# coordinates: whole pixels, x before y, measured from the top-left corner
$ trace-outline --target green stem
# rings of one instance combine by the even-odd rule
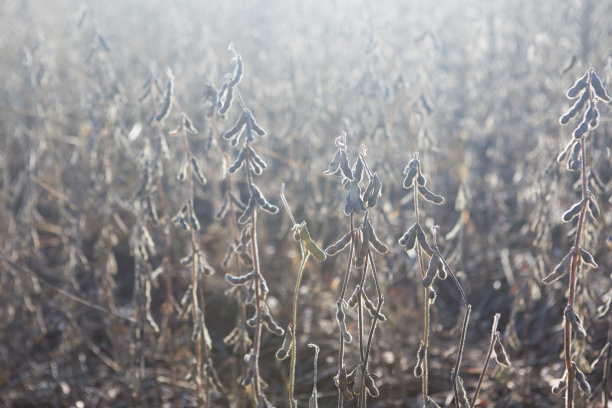
[[[291,407],[297,406],[296,400],[294,398],[295,374],[296,356],[296,342],[297,320],[297,304],[300,284],[304,269],[310,254],[304,247],[304,243],[300,242],[300,246],[302,255],[297,277],[293,300],[292,323],[291,355],[290,372],[289,401]]]

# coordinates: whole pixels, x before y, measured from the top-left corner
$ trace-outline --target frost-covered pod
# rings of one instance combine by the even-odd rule
[[[409,250],[413,248],[416,242],[417,232],[417,228],[418,224],[415,223],[410,227],[398,241],[399,245],[404,246],[406,250]]]
[[[349,184],[349,189],[345,201],[344,212],[347,216],[354,213],[361,215],[364,211],[368,211],[361,197],[361,191],[358,183],[352,180]]]
[[[603,86],[601,81],[597,74],[594,72],[592,72],[591,79],[591,85],[597,96],[598,97],[608,103],[612,102],[611,101],[610,97]]]
[[[282,336],[285,332],[283,328],[276,323],[269,313],[265,313],[263,319],[264,325],[269,331],[278,336]]]
[[[246,117],[244,113],[242,113],[239,117],[238,119],[232,127],[222,134],[223,139],[228,140],[232,138],[240,132],[242,131],[246,123]]]
[[[570,305],[566,306],[564,314],[566,319],[568,319],[577,338],[581,340],[585,339],[587,335],[586,331],[583,326],[580,318],[576,314],[573,309]]]
[[[370,208],[376,206],[377,200],[381,194],[382,185],[380,179],[375,171],[370,179],[369,183],[363,196],[363,200],[366,202],[366,206]]]
[[[364,165],[361,157],[358,157],[354,164],[351,172],[353,176],[353,180],[357,182],[357,183],[361,182],[363,174]]]
[[[364,222],[364,228],[367,230],[369,242],[376,251],[382,254],[387,253],[388,249],[386,245],[380,241],[380,240],[376,235],[372,227],[368,217]]]
[[[585,265],[589,266],[594,269],[598,269],[598,265],[595,261],[593,255],[589,252],[581,248],[580,250],[582,261]]]
[[[241,80],[243,75],[243,64],[242,59],[240,55],[239,55],[237,56],[236,57],[237,64],[232,78],[229,84],[229,87],[233,87],[237,85]]]
[[[429,190],[423,185],[419,185],[418,190],[420,194],[425,200],[433,203],[439,205],[444,203],[444,197],[441,196],[434,193]]]
[[[233,100],[233,87],[229,85],[226,89],[226,95],[222,105],[218,110],[219,114],[224,115],[228,111],[232,104]]]
[[[437,253],[434,253],[429,262],[429,265],[425,275],[422,281],[422,286],[427,287],[431,286],[437,273],[438,266],[440,262],[440,259]]]
[[[574,250],[570,250],[562,260],[555,268],[552,272],[543,279],[543,283],[550,284],[554,282],[564,276],[567,271],[567,266],[568,266],[572,256],[574,254]]]
[[[283,360],[287,358],[290,354],[292,347],[292,334],[293,330],[291,324],[289,324],[286,330],[283,342],[281,346],[277,351],[275,355],[276,359]]]
[[[568,222],[572,220],[574,217],[578,215],[584,203],[584,200],[580,200],[580,201],[576,203],[568,210],[563,214],[562,219],[564,222]]]
[[[566,93],[566,96],[571,99],[577,97],[580,92],[584,89],[587,83],[589,76],[589,71],[588,71],[580,78],[570,87]]]
[[[330,256],[334,255],[345,248],[350,242],[352,237],[351,230],[344,235],[337,241],[326,248],[325,252]]]
[[[231,274],[227,273],[225,274],[225,278],[230,284],[237,285],[243,285],[247,283],[251,282],[254,276],[254,271],[251,271],[247,273],[240,276],[232,276]]]
[[[498,364],[508,367],[511,365],[510,361],[503,345],[501,342],[499,333],[496,333],[494,344],[494,348],[495,358]]]
[[[245,147],[243,146],[239,152],[234,162],[229,166],[228,171],[231,174],[235,173],[238,170],[243,166],[245,159]]]
[[[343,338],[346,343],[350,343],[352,341],[352,337],[350,333],[348,332],[345,321],[345,313],[343,309],[343,302],[338,302],[337,307],[337,314],[336,312],[337,323],[340,330]]]
[[[171,75],[168,80],[163,102],[162,107],[159,113],[155,117],[156,122],[160,122],[167,118],[170,112],[172,107],[174,88],[174,79]]]
[[[197,180],[201,185],[206,185],[207,181],[203,173],[197,158],[194,156],[192,156],[191,159],[192,166],[192,170],[193,174]]]

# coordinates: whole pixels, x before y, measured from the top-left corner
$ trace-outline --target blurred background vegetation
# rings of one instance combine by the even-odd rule
[[[345,194],[338,180],[323,175],[334,152],[333,140],[345,129],[352,162],[363,143],[370,163],[384,185],[373,224],[391,253],[374,257],[382,276],[387,320],[378,327],[371,365],[382,395],[369,401],[372,407],[419,407],[420,381],[412,375],[422,331],[420,278],[414,254],[403,252],[396,241],[414,221],[412,195],[402,190],[403,168],[417,150],[432,189],[446,197],[445,205],[422,207],[425,225],[440,225],[440,247],[458,273],[473,307],[463,372],[467,388],[473,391],[485,356],[493,314],[502,313],[499,327],[514,366],[502,369],[494,365],[481,393],[480,407],[519,407],[562,406],[562,396],[550,393],[550,385],[563,374],[561,327],[567,282],[544,287],[541,282],[571,246],[571,224],[562,224],[560,216],[579,196],[573,185],[578,178],[555,160],[572,132],[557,123],[570,104],[563,93],[589,67],[594,67],[609,90],[612,79],[612,2],[591,0],[543,1],[278,1],[54,1],[3,1],[0,12],[0,404],[7,407],[132,406],[194,406],[192,324],[181,316],[179,303],[191,280],[179,259],[187,253],[188,235],[166,222],[181,209],[186,188],[175,179],[184,153],[181,139],[167,135],[180,124],[180,112],[187,113],[200,133],[188,137],[209,184],[196,188],[195,209],[202,226],[197,239],[215,273],[200,284],[212,346],[210,357],[224,389],[210,394],[210,406],[240,406],[241,356],[222,342],[238,320],[239,306],[227,295],[223,257],[233,240],[230,219],[216,219],[225,191],[222,150],[232,157],[236,153],[220,138],[210,140],[209,129],[219,135],[233,124],[239,110],[230,110],[226,118],[207,118],[206,83],[218,89],[235,67],[228,46],[232,42],[245,63],[240,95],[268,134],[257,143],[270,168],[256,181],[269,200],[277,203],[282,182],[297,220],[307,220],[312,238],[325,247],[347,231],[347,218],[342,212]],[[605,345],[609,343],[610,312],[598,313],[610,298],[612,170],[610,108],[602,105],[600,125],[590,138],[591,175],[603,216],[590,225],[586,241],[600,268],[582,272],[579,283],[580,310],[589,336],[576,346],[596,396],[578,406],[600,406],[604,390]],[[296,391],[300,405],[306,405],[312,385],[312,354],[306,343],[320,345],[319,405],[334,406],[337,345],[335,306],[347,254],[307,266],[300,297]],[[259,237],[262,271],[270,287],[268,302],[277,322],[288,325],[299,255],[286,212],[261,216]],[[451,282],[443,281],[436,290],[430,353],[431,394],[439,404],[451,404],[451,376],[460,321],[460,300]],[[266,334],[263,339],[261,368],[271,402],[286,407],[288,366],[272,358],[282,339]],[[153,194],[162,222],[153,226],[134,203],[145,173],[156,174],[166,198]],[[134,230],[146,224],[157,250],[144,265],[134,261]],[[151,120],[161,102],[169,68],[175,77],[175,107],[161,124]],[[140,98],[147,77],[161,84],[158,101]],[[139,265],[150,279],[150,297],[138,282]],[[159,331],[140,312],[144,307]]]

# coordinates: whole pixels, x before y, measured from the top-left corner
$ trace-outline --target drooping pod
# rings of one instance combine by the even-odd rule
[[[567,305],[564,313],[565,317],[570,323],[575,334],[578,339],[583,340],[585,339],[587,335],[586,331],[583,326],[580,318],[576,314],[571,306]]]
[[[508,367],[510,367],[511,364],[507,354],[503,345],[501,342],[499,333],[496,333],[495,337],[494,348],[495,358],[498,364]]]
[[[429,190],[423,185],[419,185],[418,188],[419,193],[425,200],[433,203],[439,205],[444,203],[444,197],[441,196],[434,193]]]
[[[321,249],[318,246],[311,238],[307,227],[305,222],[301,222],[303,223],[298,226],[299,236],[301,241],[310,254],[314,256],[317,260],[321,262],[326,259],[326,253]]]
[[[587,71],[584,75],[575,82],[568,90],[566,94],[568,98],[572,99],[578,96],[578,95],[586,86],[589,76],[589,71]]]
[[[240,55],[237,55],[236,58],[237,63],[235,71],[233,76],[229,84],[230,87],[233,87],[237,85],[241,81],[243,74],[243,64],[242,59]]]
[[[348,388],[348,384],[347,377],[346,368],[343,364],[338,374],[334,377],[334,381],[336,386],[339,390],[341,392],[342,396],[345,400],[352,400],[353,396],[352,392]]]
[[[351,241],[352,237],[351,231],[349,231],[337,241],[326,248],[325,252],[330,256],[334,255],[345,248],[349,243]]]
[[[593,71],[591,75],[591,85],[597,96],[598,97],[608,103],[612,102],[611,101],[610,97],[603,86],[600,79],[597,74]]]
[[[277,351],[275,355],[278,360],[283,360],[287,358],[290,354],[292,346],[292,334],[293,330],[290,322],[285,332],[285,336],[283,342],[281,346]]]
[[[567,266],[568,266],[572,256],[574,253],[573,249],[568,252],[568,253],[549,275],[546,276],[542,281],[546,284],[551,284],[565,275],[567,271]]]
[[[172,106],[173,97],[174,89],[174,79],[171,74],[168,79],[166,90],[161,110],[155,117],[155,121],[159,122],[163,121],[169,114],[171,110]]]

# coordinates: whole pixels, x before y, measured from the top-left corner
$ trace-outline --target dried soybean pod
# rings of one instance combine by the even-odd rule
[[[253,378],[254,372],[253,367],[251,364],[247,373],[241,382],[242,387],[246,387],[251,384]]]
[[[421,167],[417,165],[417,174],[418,172],[417,179],[417,184],[419,187],[423,187],[426,185],[427,181],[420,168]]]
[[[577,142],[575,144],[569,159],[567,165],[568,170],[572,171],[576,171],[579,170],[581,161],[580,162],[581,147],[581,143]]]
[[[234,327],[230,333],[223,339],[223,343],[229,346],[235,344],[239,341],[240,337],[240,330],[238,327]]]
[[[339,164],[340,169],[345,177],[350,180],[354,180],[353,179],[352,171],[349,165],[348,158],[348,156],[346,150],[340,150],[340,166]]]
[[[232,138],[235,135],[242,131],[246,123],[246,117],[244,113],[245,112],[243,112],[233,126],[225,132],[222,134],[223,139],[228,140]]]
[[[591,85],[597,96],[598,97],[608,103],[612,102],[611,101],[610,97],[607,93],[601,82],[601,81],[597,74],[593,71],[591,77]]]
[[[357,183],[361,182],[363,174],[364,165],[361,156],[359,156],[355,162],[351,172],[352,172],[353,178]]]
[[[388,249],[386,245],[380,241],[380,240],[376,235],[372,227],[368,217],[364,222],[364,228],[366,228],[368,233],[369,242],[376,251],[382,254],[387,253]]]
[[[160,122],[166,118],[169,114],[171,110],[172,106],[173,97],[174,89],[174,79],[171,75],[168,80],[166,92],[164,96],[164,100],[160,111],[155,117],[156,122]]]
[[[290,323],[287,328],[285,332],[285,336],[281,347],[277,351],[275,355],[278,360],[283,360],[287,358],[290,354],[292,346],[292,334],[293,330],[292,328],[292,324]]]
[[[365,265],[367,258],[369,247],[370,239],[370,235],[367,229],[364,224],[361,229],[362,233],[362,242],[360,246],[356,249],[355,262],[355,267],[359,269]],[[364,223],[365,225],[365,220]]]
[[[365,377],[365,384],[366,390],[371,397],[376,398],[380,396],[379,390],[375,384],[374,380],[370,374],[366,372]]]
[[[564,147],[563,151],[559,154],[557,158],[557,162],[561,163],[562,162],[567,158],[570,151],[578,141],[574,140],[576,139],[571,139],[569,143]]]
[[[271,332],[278,336],[283,336],[284,332],[284,329],[275,322],[269,313],[265,313],[263,319],[265,327]]]
[[[345,314],[343,308],[343,301],[337,303],[337,311],[336,316],[338,325],[344,340],[346,343],[350,343],[352,341],[352,337],[350,333],[348,331],[346,327],[345,318]]]
[[[253,116],[253,115],[250,110],[249,113],[251,116],[251,128],[260,136],[264,136],[266,135],[266,131],[260,126],[259,125]]]
[[[347,378],[346,367],[343,365],[338,374],[334,378],[336,385],[341,393],[343,398],[346,400],[352,400],[353,395],[348,388]]]
[[[575,216],[577,216],[581,209],[584,203],[584,200],[580,200],[580,201],[576,203],[568,210],[563,214],[562,219],[564,222],[568,222],[572,220]]]
[[[359,364],[354,371],[355,375],[355,377],[353,385],[353,394],[356,395],[360,395],[361,387],[361,383],[363,380],[363,372],[361,364]]]
[[[206,185],[207,181],[205,177],[199,164],[198,159],[194,156],[191,157],[192,169],[193,173],[198,181],[201,185]]]
[[[584,249],[580,248],[581,256],[582,260],[584,264],[593,268],[593,269],[597,269],[598,265],[595,261],[592,254]]]
[[[190,206],[189,209],[189,221],[194,230],[197,231],[200,229],[200,224],[198,219],[192,206]]]
[[[376,172],[374,172],[371,177],[363,198],[366,203],[367,207],[373,207],[376,205],[377,201],[381,194],[382,185],[378,176]]]
[[[466,390],[465,389],[463,380],[461,376],[457,376],[457,384],[459,389],[458,392],[458,397],[459,401],[457,401],[457,407],[465,407],[469,408],[469,402]]]
[[[564,115],[560,117],[559,122],[562,125],[569,123],[570,119],[572,119],[575,115],[577,112],[577,111],[570,108]]]
[[[437,297],[437,292],[433,289],[435,288],[430,288],[429,291],[429,296],[430,304],[434,304]]]
[[[419,192],[423,198],[427,201],[431,202],[438,205],[444,203],[444,197],[443,197],[439,195],[435,194],[429,190],[423,185],[419,185],[418,188]]]
[[[222,99],[223,99],[228,89],[230,80],[223,83],[221,88],[217,94],[216,99],[216,104],[217,108],[221,108],[223,105]]]
[[[349,231],[336,242],[327,247],[325,251],[327,255],[332,256],[334,255],[345,248],[351,240],[352,236],[351,231]]]
[[[187,172],[188,160],[186,159],[184,159],[181,164],[178,175],[177,176],[177,180],[181,182],[185,181],[187,176]]]
[[[193,134],[197,134],[199,132],[198,131],[193,124],[190,118],[184,113],[183,112],[182,118],[183,128],[188,132]]]
[[[429,256],[433,256],[433,251],[431,247],[427,241],[424,233],[420,225],[421,224],[415,224],[416,226],[416,237],[421,247]]]
[[[580,389],[585,395],[590,396],[591,394],[591,388],[583,372],[577,367],[576,363],[572,362],[572,367],[574,370],[576,378],[578,381],[579,387]]]
[[[563,378],[558,380],[551,388],[551,392],[554,394],[558,394],[564,390],[567,386],[567,382],[565,374]]]
[[[243,212],[238,219],[238,223],[240,224],[244,224],[248,222],[253,214],[255,210],[257,201],[253,198],[252,194],[248,202],[247,206]]]
[[[596,201],[596,198],[591,194],[590,193],[588,200],[588,209],[591,215],[594,219],[599,219],[600,215],[600,209]]]
[[[353,307],[357,304],[359,297],[361,294],[361,288],[359,284],[355,286],[355,288],[350,298],[349,297],[348,305],[349,307]]]
[[[414,370],[414,375],[416,378],[420,378],[422,376],[423,372],[422,366],[422,362],[425,356],[425,351],[424,344],[423,340],[421,340],[419,348],[417,352],[417,361]]]
[[[254,316],[250,318],[246,321],[247,326],[253,328],[256,326],[258,319],[259,321],[259,316],[256,311]]]
[[[368,297],[365,292],[361,291],[362,295],[365,302],[364,303],[371,317],[374,317],[376,314],[376,310],[377,308],[373,303]],[[386,321],[386,316],[382,313],[379,311],[378,315],[378,319],[381,321]]]
[[[575,250],[571,249],[562,260],[555,268],[552,273],[543,278],[543,283],[547,284],[551,284],[565,275],[566,269],[573,254]]]
[[[231,174],[235,173],[238,170],[243,166],[245,158],[245,150],[244,145],[239,152],[235,160],[230,166],[227,171]]]
[[[500,339],[500,334],[496,332],[494,346],[495,357],[498,364],[508,367],[510,367],[511,364],[504,347],[503,346]]]
[[[243,75],[243,64],[242,59],[240,55],[236,56],[237,65],[233,76],[229,84],[229,87],[233,87],[237,85],[241,80]]]
[[[254,271],[251,271],[243,275],[235,277],[228,273],[226,273],[225,278],[228,282],[234,285],[243,285],[250,282],[253,279],[254,275]]]
[[[596,111],[597,110],[594,102],[592,100],[589,104],[589,108],[585,111],[583,119],[583,121],[587,122],[590,124],[594,117],[595,117]]]
[[[583,340],[585,339],[587,335],[586,331],[583,326],[581,320],[575,313],[570,305],[566,306],[564,314],[566,318],[570,323],[578,339]]]
[[[440,263],[440,259],[437,253],[434,253],[430,260],[428,268],[425,276],[422,281],[422,286],[427,287],[431,286],[435,277],[437,272],[438,264]]]
[[[440,280],[445,280],[448,276],[449,274],[446,263],[442,262],[438,263],[437,276]]]
[[[594,129],[598,127],[599,122],[599,118],[600,114],[599,115],[599,110],[595,106],[593,114],[589,122],[589,127],[590,129]]]
[[[233,101],[233,88],[232,86],[228,86],[226,91],[226,95],[222,105],[217,112],[221,115],[225,115],[231,106]]]
[[[440,406],[435,402],[430,398],[432,397],[427,397],[427,400],[424,405],[424,408],[440,408]]]
[[[417,224],[415,223],[410,227],[398,241],[399,245],[403,246],[408,250],[413,248],[416,242],[417,232]]]
[[[249,158],[259,166],[263,169],[267,168],[267,164],[251,146],[249,145],[248,150],[249,148]]]
[[[585,120],[583,120],[573,132],[573,136],[575,139],[579,139],[588,131],[589,127],[589,123]]]
[[[589,71],[587,71],[584,75],[575,82],[568,90],[566,94],[567,98],[573,99],[573,98],[577,97],[580,92],[584,89],[587,83],[589,75]]]
[[[342,158],[342,150],[338,149],[335,153],[330,163],[329,164],[328,168],[323,174],[327,175],[331,175],[336,173],[340,167],[340,165]]]
[[[361,191],[359,185],[356,181],[351,181],[349,184],[349,189],[345,201],[344,213],[348,216],[352,213],[355,213],[361,215],[364,211],[368,211],[361,197]]]

